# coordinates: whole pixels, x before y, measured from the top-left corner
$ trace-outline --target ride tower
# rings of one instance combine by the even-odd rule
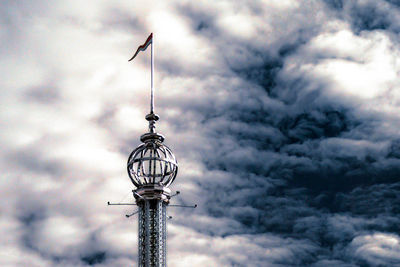
[[[156,267],[166,266],[166,222],[167,218],[166,213],[166,208],[169,203],[171,196],[171,191],[168,187],[174,180],[177,174],[178,166],[175,156],[169,148],[163,144],[164,136],[154,131],[155,127],[155,123],[159,117],[154,113],[150,113],[145,117],[149,122],[149,132],[142,135],[140,139],[142,142],[130,155],[128,159],[127,168],[130,179],[137,189],[132,191],[139,209],[138,228],[139,266],[149,267],[158,266]]]
[[[142,144],[132,151],[128,158],[127,167],[127,171],[130,179],[136,188],[132,191],[136,203],[112,203],[108,202],[108,205],[138,205],[138,210],[126,216],[128,218],[138,213],[138,266],[143,267],[165,267],[167,264],[166,260],[167,222],[167,210],[171,197],[181,193],[177,190],[175,194],[171,194],[169,187],[176,178],[178,170],[178,163],[172,151],[163,143],[165,139],[163,135],[155,131],[155,125],[159,118],[154,112],[153,59],[153,34],[150,34],[145,43],[139,47],[134,55],[129,61],[135,58],[138,53],[145,50],[151,43],[151,92],[150,113],[144,117],[149,122],[148,132],[144,134],[140,137]],[[190,206],[182,205],[169,205],[175,207],[183,207],[196,208],[197,205]]]

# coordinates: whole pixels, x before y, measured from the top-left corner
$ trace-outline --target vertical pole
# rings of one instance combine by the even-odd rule
[[[152,36],[151,51],[151,107],[150,114],[152,114],[154,110],[154,77],[153,79],[154,73],[154,55],[153,57],[154,49],[154,35]]]
[[[138,202],[139,208],[139,218],[138,216],[139,224],[139,260],[138,267],[167,267],[166,258],[166,213],[167,203],[160,199],[147,199],[142,201]]]

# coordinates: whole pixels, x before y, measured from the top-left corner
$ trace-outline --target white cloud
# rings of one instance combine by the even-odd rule
[[[128,154],[139,142],[139,136],[148,128],[144,116],[149,108],[149,51],[143,53],[133,62],[127,62],[135,48],[143,42],[150,31],[155,31],[156,67],[156,110],[162,117],[156,128],[166,135],[166,142],[176,154],[180,163],[179,174],[173,188],[183,192],[175,202],[200,205],[197,210],[168,210],[175,218],[170,222],[169,257],[172,266],[228,266],[237,264],[245,266],[280,263],[297,264],[317,251],[317,245],[306,239],[284,237],[274,233],[250,233],[235,216],[242,211],[253,216],[258,210],[244,200],[242,208],[234,207],[220,217],[210,212],[208,186],[234,185],[243,188],[247,181],[240,175],[221,170],[209,170],[204,160],[210,153],[217,154],[224,151],[223,157],[233,165],[245,159],[254,164],[260,161],[254,154],[265,160],[262,171],[276,168],[276,162],[311,164],[311,160],[282,155],[250,146],[237,147],[237,139],[213,131],[223,128],[233,132],[259,133],[271,143],[279,143],[285,138],[280,130],[269,125],[252,125],[231,117],[230,111],[243,109],[274,110],[278,121],[289,107],[280,99],[269,97],[261,85],[245,76],[247,68],[257,68],[261,77],[270,57],[278,62],[285,49],[289,51],[279,75],[286,78],[299,75],[316,82],[326,81],[324,96],[328,98],[347,96],[350,103],[360,103],[359,99],[371,101],[361,107],[371,106],[397,118],[399,95],[397,91],[398,53],[395,41],[384,32],[354,34],[347,23],[333,17],[324,4],[316,2],[304,4],[300,1],[266,1],[262,4],[202,1],[194,3],[147,1],[126,2],[122,1],[72,1],[38,2],[20,1],[16,3],[6,1],[1,4],[0,55],[0,137],[1,195],[7,199],[7,204],[0,207],[1,254],[1,266],[72,266],[84,266],[81,258],[104,250],[107,256],[101,266],[126,266],[136,261],[136,219],[126,220],[123,215],[133,210],[129,208],[106,207],[106,201],[116,202],[133,188],[124,168]],[[372,235],[354,239],[351,246],[359,258],[368,260],[378,251],[381,259],[397,259],[393,254],[398,245],[387,248],[398,237]],[[388,144],[338,139],[321,142],[321,148],[330,156],[337,147],[356,149],[351,151],[341,150],[342,154],[358,152],[361,160],[370,152],[385,154]],[[251,191],[265,195],[273,183],[264,176],[252,174],[248,178],[258,182]],[[391,120],[384,120],[384,132],[397,131]],[[238,200],[237,192],[221,192],[230,200]],[[310,86],[300,93],[318,88]],[[246,187],[240,193],[251,194]],[[129,193],[125,201],[134,201]]]
[[[349,250],[352,256],[365,261],[372,266],[376,266],[389,264],[393,266],[400,264],[400,240],[398,236],[393,234],[381,233],[370,234],[362,235],[355,237],[352,241],[349,246]]]

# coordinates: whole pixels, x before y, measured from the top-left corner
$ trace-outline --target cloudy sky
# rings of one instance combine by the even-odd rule
[[[133,62],[127,62],[137,47],[145,41],[150,32],[154,32],[156,103],[156,111],[161,117],[156,129],[166,136],[166,144],[175,152],[181,168],[172,189],[182,191],[172,202],[176,204],[199,204],[197,210],[169,208],[168,235],[168,266],[400,266],[400,45],[400,2],[396,0],[299,1],[291,0],[241,1],[5,1],[0,2],[0,186],[0,265],[5,267],[100,266],[135,266],[137,259],[137,217],[126,219],[125,214],[135,210],[130,207],[107,207],[106,202],[133,201],[130,191],[134,188],[126,174],[126,161],[130,151],[140,144],[139,136],[148,130],[144,117],[149,111],[150,52],[141,53]]]

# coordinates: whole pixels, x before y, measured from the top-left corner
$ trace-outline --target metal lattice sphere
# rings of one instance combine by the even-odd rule
[[[168,187],[174,180],[177,174],[178,169],[178,165],[174,155],[170,149],[158,140],[147,140],[147,142],[143,143],[132,152],[129,157],[127,167],[128,173],[131,180],[136,187],[140,187],[153,184]]]

